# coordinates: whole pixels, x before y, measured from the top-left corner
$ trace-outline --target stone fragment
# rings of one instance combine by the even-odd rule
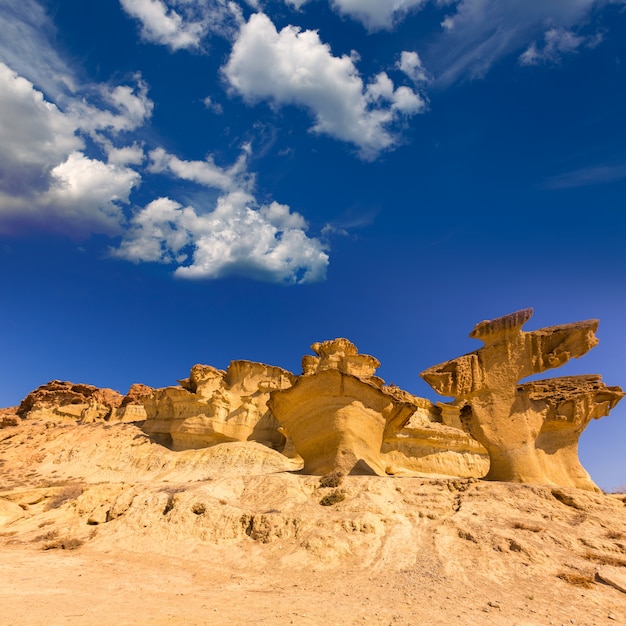
[[[580,357],[596,345],[597,320],[590,320],[525,332],[520,329],[532,315],[532,309],[526,309],[503,317],[478,323],[469,337],[482,339],[484,348],[428,369],[420,374],[438,393],[456,398],[446,413],[451,419],[456,411],[462,427],[487,449],[490,459],[488,479],[495,480],[551,484],[599,491],[580,464],[577,453],[578,437],[589,421],[607,414],[624,395],[620,387],[606,387],[598,376],[555,379],[518,385],[520,379],[563,365],[570,359]]]

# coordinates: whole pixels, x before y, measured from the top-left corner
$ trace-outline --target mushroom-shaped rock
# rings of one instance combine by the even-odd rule
[[[313,344],[312,348],[319,356],[303,358],[303,374],[290,389],[272,392],[268,405],[293,443],[297,452],[304,460],[303,473],[322,475],[338,471],[355,474],[385,474],[385,461],[381,454],[381,447],[385,434],[400,429],[416,408],[411,404],[398,399],[394,393],[381,389],[382,381],[373,375],[378,363],[373,357],[358,354],[355,346],[345,338]]]
[[[598,377],[567,378],[565,383],[546,381],[518,385],[520,379],[562,365],[572,357],[578,358],[596,345],[597,319],[523,332],[520,327],[532,316],[532,309],[526,309],[509,315],[477,324],[470,336],[483,340],[484,347],[472,353],[430,368],[422,373],[422,377],[440,394],[455,397],[453,407],[458,410],[462,426],[487,449],[490,459],[488,479],[508,481],[553,484],[592,490],[597,489],[579,463],[577,453],[577,438],[591,418],[607,414],[621,396],[621,389],[604,387]],[[571,410],[577,416],[559,437],[550,437],[550,424],[564,407],[579,407]]]
[[[621,388],[614,386],[606,386],[599,375],[588,375],[557,378],[531,382],[521,385],[519,391],[527,396],[533,404],[545,417],[543,424],[536,442],[536,448],[541,454],[545,469],[545,474],[560,485],[566,485],[593,490],[597,489],[578,459],[578,442],[580,436],[590,421],[607,415],[625,395]]]
[[[181,386],[156,390],[145,402],[147,419],[142,428],[157,441],[178,450],[201,448],[228,441],[256,441],[278,449],[284,445],[285,438],[279,431],[279,424],[266,406],[270,391],[290,386],[295,378],[291,373],[281,368],[248,361],[233,361],[225,372],[207,365],[194,365],[188,378],[180,380]]]

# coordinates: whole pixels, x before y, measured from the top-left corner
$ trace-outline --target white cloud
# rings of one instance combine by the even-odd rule
[[[113,251],[113,255],[136,262],[148,262],[177,263],[175,275],[183,278],[198,279],[212,279],[235,275],[294,285],[324,280],[328,263],[328,256],[319,240],[306,236],[306,221],[299,214],[290,212],[288,207],[274,203],[254,209],[254,197],[244,191],[234,191],[220,197],[213,212],[199,214],[193,206],[186,207],[168,198],[160,198],[150,203],[133,218],[130,229],[118,249]]]
[[[120,0],[123,9],[130,16],[138,20],[141,26],[141,36],[146,41],[167,46],[173,51],[183,49],[195,49],[200,47],[204,38],[210,33],[232,34],[241,18],[241,9],[236,3],[228,0],[170,0]]]
[[[208,156],[205,161],[186,161],[167,153],[163,148],[157,148],[149,154],[151,161],[149,171],[156,173],[168,173],[178,178],[198,183],[205,186],[224,191],[231,190],[236,186],[245,186],[245,179],[248,175],[245,170],[247,153],[243,154],[234,165],[227,169],[221,168],[215,164],[212,157]]]
[[[206,96],[202,101],[206,108],[210,110],[219,115],[223,113],[223,106],[219,103],[213,102],[210,96]]]
[[[151,161],[150,170],[155,173],[164,173],[222,192],[208,209],[200,203],[185,207],[177,201],[164,197],[154,200],[136,213],[118,248],[111,251],[114,256],[135,262],[176,263],[175,275],[184,278],[212,279],[232,275],[237,275],[274,282],[296,284],[319,281],[325,278],[328,259],[324,246],[318,239],[309,237],[306,232],[308,225],[301,215],[276,202],[259,205],[253,194],[254,177],[247,170],[247,159],[251,151],[250,145],[244,145],[241,155],[231,167],[218,167],[210,155],[203,161],[185,161],[159,148],[149,154]]]
[[[29,81],[19,76],[4,64],[0,62],[0,109],[2,113],[0,117],[0,176],[20,177],[23,170],[26,176],[38,177],[53,166],[57,164],[74,150],[84,147],[82,140],[75,135],[75,124],[53,104],[45,100],[43,94],[35,89]]]
[[[430,79],[418,54],[414,51],[402,51],[400,59],[396,65],[397,68],[404,73],[417,85],[429,82]]]
[[[544,0],[540,2],[531,2],[524,0],[462,0],[453,6],[453,11],[444,20],[444,31],[428,52],[429,65],[434,71],[440,84],[445,85],[464,78],[481,78],[500,59],[507,55],[527,48],[528,44],[547,31],[565,32],[585,19],[596,0]]]
[[[340,13],[348,16],[360,22],[370,31],[392,28],[397,22],[404,18],[409,11],[419,9],[429,0],[331,0],[332,6]]]
[[[586,41],[585,37],[578,36],[567,30],[553,28],[545,32],[543,47],[539,48],[533,42],[520,57],[520,64],[526,66],[533,65],[537,65],[541,63],[555,63],[559,62],[563,54],[575,52]]]
[[[145,158],[143,147],[137,143],[133,143],[132,145],[119,148],[111,146],[107,149],[108,164],[119,165],[141,165]]]
[[[122,85],[112,87],[107,85],[99,85],[91,90],[93,97],[101,101],[103,105],[111,108],[107,109],[92,104],[84,99],[73,99],[68,102],[67,109],[79,129],[90,134],[96,138],[98,131],[105,131],[115,134],[132,131],[141,126],[151,117],[154,105],[147,95],[148,87],[139,75],[135,77],[136,84],[132,86]]]
[[[312,131],[329,135],[357,146],[363,158],[371,159],[397,143],[397,138],[393,133],[393,126],[401,114],[411,115],[425,110],[426,104],[419,95],[405,87],[396,89],[385,73],[379,74],[370,85],[365,86],[350,56],[334,57],[328,45],[322,43],[316,31],[303,31],[293,26],[286,26],[279,33],[266,15],[257,13],[242,27],[223,72],[232,87],[250,103],[265,99],[277,105],[293,104],[303,106],[313,114],[315,121]]]
[[[30,81],[18,75],[0,62],[0,202],[0,230],[13,231],[35,226],[53,230],[84,234],[90,232],[119,233],[122,214],[118,203],[127,203],[130,191],[139,181],[139,175],[131,169],[113,162],[107,163],[89,158],[82,152],[85,143],[76,133],[78,126],[76,120],[45,99]]]
[[[429,1],[427,0],[330,0],[331,7],[339,13],[360,22],[370,31],[389,29],[402,20],[411,10],[418,10]],[[311,0],[284,0],[295,9],[299,9]]]

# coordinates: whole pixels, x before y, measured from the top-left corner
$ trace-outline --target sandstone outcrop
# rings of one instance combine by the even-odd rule
[[[22,418],[44,418],[49,419],[66,418],[88,422],[99,420],[107,420],[114,416],[117,408],[122,404],[123,395],[109,388],[100,388],[85,384],[76,384],[64,381],[54,380],[41,386],[26,396],[17,409],[17,414]]]
[[[119,421],[132,422],[137,422],[144,421],[147,417],[144,405],[145,400],[155,392],[155,389],[146,385],[136,383],[131,386],[128,392],[122,401],[120,406],[115,412],[114,418]]]
[[[255,441],[279,450],[285,445],[285,437],[279,430],[279,425],[267,406],[270,391],[290,387],[295,378],[291,373],[281,368],[243,360],[231,362],[226,371],[206,365],[194,365],[189,377],[180,381],[180,387],[170,387],[159,389],[143,400],[147,416],[143,429],[157,441],[178,450],[203,448],[219,443],[237,441]]]
[[[420,398],[402,391],[404,400],[414,404],[414,412],[402,429],[386,435],[381,450],[388,466],[387,471],[401,473],[401,468],[421,473],[474,478],[482,477],[489,471],[489,457],[484,447],[462,429],[461,424],[445,424],[441,408],[426,399]]]
[[[403,426],[415,409],[412,403],[401,400],[393,390],[383,388],[383,380],[373,375],[380,363],[372,356],[359,354],[357,348],[347,339],[340,338],[311,345],[317,356],[308,355],[303,358],[303,374],[291,388],[272,392],[268,405],[293,442],[295,449],[304,461],[303,473],[323,475],[339,471],[348,474],[385,474],[385,461],[381,454],[383,439]]]
[[[597,344],[595,333],[599,321],[591,320],[525,332],[520,329],[532,316],[532,309],[526,309],[503,317],[478,323],[469,337],[483,340],[484,348],[428,369],[420,374],[439,394],[456,398],[446,413],[450,419],[457,411],[460,424],[487,449],[490,459],[489,479],[494,480],[550,484],[598,490],[580,464],[577,452],[578,438],[590,420],[607,414],[624,395],[620,387],[606,387],[598,376],[555,379],[519,385],[521,379],[562,365],[570,359],[582,356]]]

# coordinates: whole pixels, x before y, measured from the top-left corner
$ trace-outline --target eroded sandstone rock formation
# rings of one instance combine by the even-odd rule
[[[414,405],[401,399],[390,388],[384,388],[382,379],[373,375],[379,363],[374,357],[358,354],[357,348],[347,339],[342,338],[313,344],[312,349],[317,356],[306,355],[303,359],[303,375],[288,389],[272,392],[268,405],[292,441],[296,450],[304,461],[303,472],[322,475],[337,472],[385,475],[385,461],[381,455],[381,447],[386,433],[391,433],[401,428],[415,410]]]
[[[525,332],[520,329],[532,317],[532,309],[526,309],[503,317],[478,323],[469,336],[484,341],[484,348],[425,370],[421,375],[441,395],[454,397],[455,401],[448,410],[449,417],[457,410],[460,424],[487,449],[490,459],[489,479],[507,481],[554,484],[592,490],[598,490],[578,461],[578,437],[589,421],[607,414],[624,394],[619,387],[606,387],[598,376],[555,379],[518,385],[521,379],[562,365],[572,358],[578,358],[597,345],[596,331],[599,321],[591,320]]]
[[[171,446],[175,450],[196,449],[224,442],[254,440],[276,449],[282,449],[286,440],[279,430],[279,425],[266,404],[271,390],[289,388],[295,379],[291,373],[281,368],[248,361],[232,361],[226,371],[206,365],[195,365],[191,370],[189,378],[179,381],[182,386],[159,389],[143,401],[147,416],[143,429],[158,441]]]
[[[426,474],[481,478],[489,471],[489,457],[484,447],[462,429],[460,422],[453,424],[445,422],[442,409],[426,399],[417,397],[402,391],[403,398],[414,405],[414,411],[403,428],[386,435],[381,450],[387,464],[387,473],[400,473],[404,469]]]
[[[114,416],[116,410],[121,404],[124,397],[115,390],[83,384],[77,384],[64,381],[54,380],[39,387],[26,396],[17,409],[17,414],[22,418],[67,418],[89,422],[100,420],[107,420]]]
[[[336,472],[379,475],[415,473],[467,477],[486,477],[494,480],[539,483],[593,490],[597,489],[578,460],[578,439],[590,420],[607,415],[624,394],[619,387],[606,387],[599,376],[574,376],[521,383],[523,379],[581,356],[598,343],[595,334],[598,322],[591,320],[525,332],[521,330],[533,312],[529,309],[477,324],[470,336],[483,340],[483,348],[426,370],[421,376],[440,394],[454,397],[454,401],[434,403],[387,384],[375,374],[380,362],[370,355],[360,354],[354,344],[342,338],[312,344],[314,354],[302,357],[303,374],[297,377],[282,368],[244,360],[232,361],[226,371],[207,365],[193,365],[189,377],[179,381],[179,386],[156,389],[136,383],[124,397],[114,390],[54,380],[30,393],[15,410],[0,412],[0,428],[14,428],[25,418],[51,420],[68,419],[87,424],[99,421],[137,422],[153,441],[179,451],[230,444],[220,452],[227,456],[234,450],[256,456],[259,447],[292,470],[304,463],[304,473],[321,475]]]

